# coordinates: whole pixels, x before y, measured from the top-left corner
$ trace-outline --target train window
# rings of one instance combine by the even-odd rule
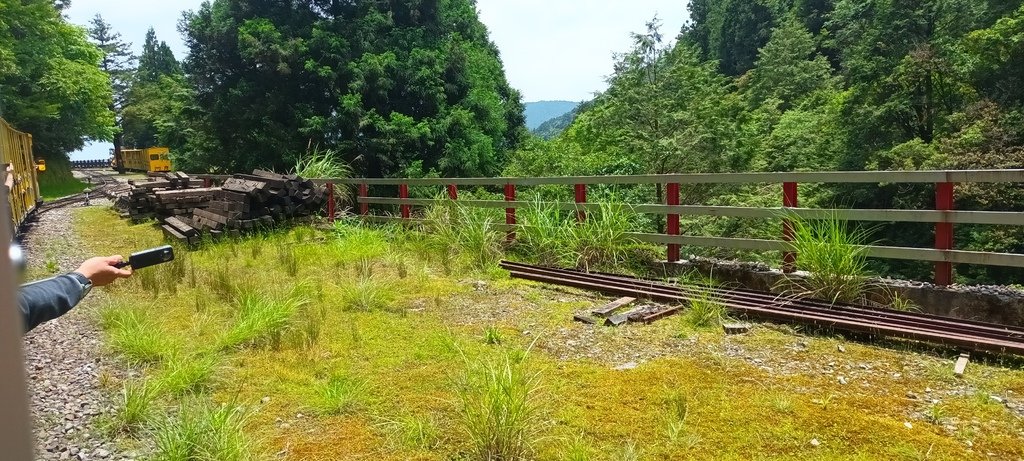
[[[158,160],[160,159],[158,154],[151,154],[150,156],[150,160]]]

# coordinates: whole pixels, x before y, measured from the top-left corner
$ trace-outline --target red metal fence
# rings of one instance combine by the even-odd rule
[[[955,250],[953,239],[953,224],[972,224],[1024,226],[1024,213],[1001,211],[958,211],[953,208],[955,185],[965,183],[1024,183],[1024,170],[960,170],[952,171],[814,172],[693,174],[514,178],[417,178],[413,179],[369,178],[333,178],[315,180],[332,188],[337,184],[357,187],[360,216],[380,221],[412,219],[411,206],[429,206],[437,199],[409,199],[409,186],[438,186],[446,188],[449,200],[458,200],[458,186],[491,186],[504,188],[504,200],[459,200],[463,205],[490,208],[504,208],[511,238],[517,225],[516,210],[534,204],[516,200],[518,186],[573,186],[574,203],[556,202],[549,204],[564,210],[575,211],[578,220],[585,220],[587,213],[599,205],[587,202],[587,185],[664,185],[666,193],[664,203],[629,204],[633,212],[666,216],[666,233],[630,233],[631,237],[644,242],[666,245],[668,262],[679,261],[681,245],[762,251],[778,251],[783,253],[783,270],[793,271],[797,257],[787,242],[793,240],[793,225],[784,217],[790,215],[806,219],[836,218],[855,221],[935,223],[935,245],[934,249],[868,245],[864,246],[868,257],[933,262],[935,266],[935,283],[948,286],[953,280],[953,264],[961,264],[1024,267],[1024,254]],[[848,183],[875,184],[934,184],[937,206],[932,210],[862,209],[812,209],[798,207],[798,188],[801,183],[843,184]],[[768,208],[690,205],[680,205],[680,186],[686,184],[781,184],[781,206]],[[758,219],[782,219],[781,240],[681,235],[680,216],[713,216]],[[399,197],[369,197],[369,188],[374,185],[398,186]],[[370,215],[370,205],[399,205],[400,217]],[[332,201],[329,216],[335,215]]]

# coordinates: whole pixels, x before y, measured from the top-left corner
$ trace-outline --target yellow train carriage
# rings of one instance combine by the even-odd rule
[[[121,151],[125,169],[134,171],[147,172],[160,172],[171,171],[171,163],[169,157],[169,149],[165,147],[155,147],[144,149],[122,149]]]
[[[32,146],[32,135],[16,130],[4,120],[0,118],[0,187],[3,187],[2,183],[6,178],[6,171],[8,164],[13,167],[13,184],[9,194],[9,207],[11,211],[11,217],[10,221],[15,231],[36,208],[41,200],[40,192],[36,170],[37,166],[33,159]]]

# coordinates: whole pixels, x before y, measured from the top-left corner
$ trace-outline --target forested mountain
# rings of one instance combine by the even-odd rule
[[[257,166],[282,168],[290,164],[309,147],[336,149],[358,174],[371,176],[436,174],[469,176],[498,174],[508,153],[517,147],[526,134],[519,93],[508,85],[497,50],[477,16],[473,0],[418,0],[406,2],[326,2],[317,0],[278,2],[259,0],[215,0],[186,15],[181,25],[189,51],[183,67],[193,96],[191,103],[181,108],[179,132],[189,133],[176,159],[185,168],[213,168],[227,171],[244,170]]]
[[[551,139],[561,134],[575,119],[577,114],[577,110],[575,107],[574,109],[560,116],[547,120],[531,131],[535,135],[544,139]]]
[[[528,102],[524,104],[524,112],[527,129],[534,130],[547,121],[563,115],[573,110],[579,103],[567,101],[538,101],[536,102]]]
[[[1024,1],[956,0],[690,0],[691,21],[670,45],[655,22],[634,37],[634,47],[620,56],[608,88],[560,137],[548,143],[532,143],[516,155],[505,173],[514,175],[823,170],[896,170],[936,168],[1024,168]],[[848,187],[814,186],[801,191],[802,205],[874,208],[931,209],[935,192],[928,186],[861,185]],[[1024,229],[957,225],[957,248],[1024,252]],[[1024,188],[974,185],[957,188],[957,206],[974,209],[1024,211]],[[683,193],[689,203],[777,205],[778,197],[753,188],[701,187]],[[929,225],[902,224],[877,227],[873,235],[882,244],[930,247],[933,239]],[[774,237],[775,229],[761,229],[728,220],[694,220],[692,233]],[[1009,269],[964,267],[959,274],[969,280],[1019,280],[1024,273]],[[925,277],[929,269],[925,264],[886,262],[886,269],[917,277]]]

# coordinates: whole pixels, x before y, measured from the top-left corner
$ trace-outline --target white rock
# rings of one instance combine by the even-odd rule
[[[613,368],[616,370],[629,370],[637,368],[638,364],[635,362],[628,362]]]
[[[909,422],[904,422],[904,426],[908,429],[912,429],[913,427],[913,425]]]
[[[811,445],[815,447],[816,447],[820,446],[821,442],[816,439],[817,438],[812,438],[810,442]]]
[[[842,385],[846,385],[848,383],[847,379],[843,376],[839,376],[838,378],[838,382]]]

